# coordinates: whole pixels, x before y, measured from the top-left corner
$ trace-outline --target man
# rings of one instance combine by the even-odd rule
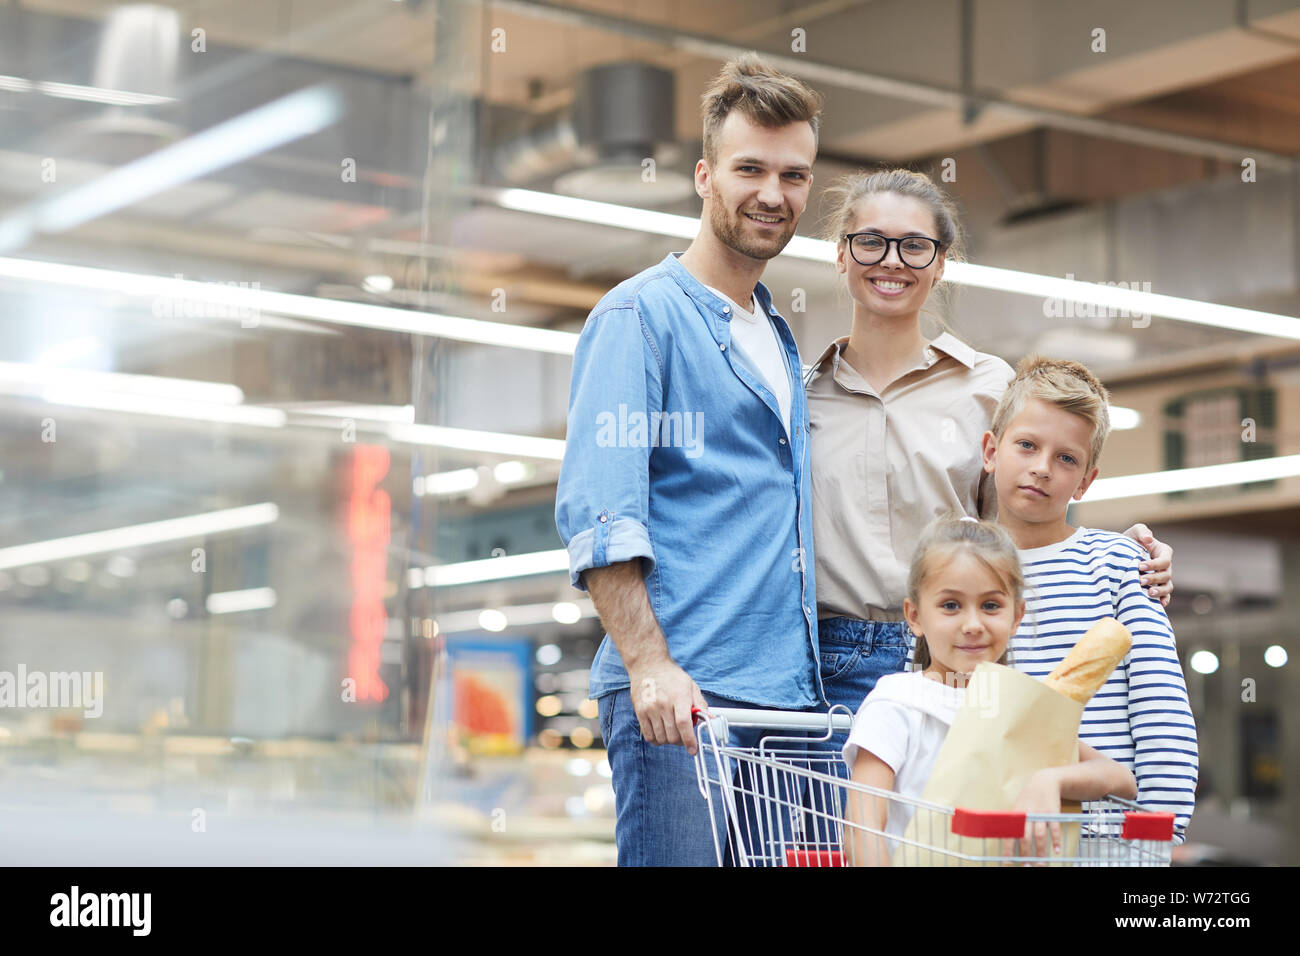
[[[703,98],[704,152],[694,176],[703,204],[700,232],[688,248],[618,285],[597,304],[584,328],[574,359],[566,451],[557,493],[556,523],[568,549],[572,583],[589,591],[607,632],[592,667],[590,693],[598,704],[616,795],[619,865],[712,865],[715,850],[709,809],[696,784],[691,708],[717,706],[801,709],[825,707],[818,666],[810,513],[807,412],[794,337],[759,279],[767,262],[787,245],[808,202],[816,149],[820,96],[748,53],[725,65]]]

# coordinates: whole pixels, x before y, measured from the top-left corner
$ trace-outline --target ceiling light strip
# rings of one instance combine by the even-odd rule
[[[1229,463],[1115,477],[1095,480],[1081,504],[1104,500],[1235,485],[1252,482],[1282,479],[1300,475],[1300,454],[1248,461]]]
[[[205,513],[37,542],[0,549],[0,569],[11,568],[187,539],[270,524],[279,519],[278,505],[268,502],[254,505]]]
[[[246,315],[264,312],[350,326],[377,329],[556,354],[573,355],[579,334],[454,316],[264,290],[259,288],[204,282],[18,258],[0,258],[0,277],[124,294],[135,297],[223,304]]]
[[[1264,335],[1300,339],[1300,318],[1089,282],[954,261],[945,266],[944,278],[958,284],[1057,300],[1096,305],[1135,317],[1154,316]],[[527,190],[482,188],[476,194],[507,209],[653,233],[676,238],[693,238],[699,230],[699,218],[645,210]],[[824,240],[795,236],[781,254],[812,261],[834,263],[836,255],[836,245]]]
[[[567,572],[569,565],[568,551],[563,548],[549,551],[535,552],[429,567],[425,569],[424,582],[426,586],[441,587],[563,571]]]

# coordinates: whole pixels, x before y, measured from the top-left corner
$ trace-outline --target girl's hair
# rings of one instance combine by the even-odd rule
[[[1010,595],[1014,606],[1023,600],[1024,578],[1015,544],[1007,532],[996,523],[950,514],[934,520],[922,532],[912,559],[907,584],[907,595],[914,606],[919,606],[920,590],[928,578],[941,566],[957,554],[969,553],[989,569]],[[914,669],[923,670],[930,666],[931,658],[924,635],[916,637]],[[998,664],[1010,663],[1011,639]]]
[[[890,194],[912,198],[922,203],[933,215],[940,247],[947,261],[963,261],[965,242],[958,211],[954,200],[926,174],[902,168],[882,168],[872,171],[862,171],[839,178],[822,193],[823,223],[823,238],[839,246],[844,241],[842,237],[850,230],[861,202],[872,195]],[[951,284],[944,283],[935,290],[945,312],[951,309]],[[933,315],[941,331],[951,331],[941,313]]]

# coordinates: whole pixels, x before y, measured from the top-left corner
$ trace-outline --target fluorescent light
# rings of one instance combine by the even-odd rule
[[[137,569],[136,561],[125,555],[119,554],[110,558],[106,565],[106,571],[111,575],[122,578],[129,578],[135,576]]]
[[[371,293],[382,294],[391,292],[394,287],[394,281],[391,276],[384,274],[375,274],[364,278],[361,285],[363,290]]]
[[[449,471],[418,476],[413,481],[413,491],[416,497],[427,495],[451,495],[464,493],[477,488],[481,481],[479,468],[463,468]],[[531,465],[515,460],[499,462],[491,471],[492,478],[500,485],[510,485],[525,481],[536,474],[536,469]]]
[[[233,384],[97,371],[58,368],[37,364],[0,362],[0,393],[32,396],[57,404],[191,420],[213,421],[267,427],[283,427],[287,417],[281,409],[242,405],[244,392]]]
[[[700,230],[700,217],[685,216],[523,189],[484,190],[499,205],[504,208],[584,222],[604,225],[684,239],[693,239]]]
[[[332,323],[572,356],[579,334],[404,309],[187,280],[19,259],[0,259],[0,276],[142,296],[170,296],[225,304],[241,308]],[[954,261],[945,267],[945,278],[957,283],[1015,293],[1098,305],[1135,315],[1153,315],[1251,333],[1300,339],[1300,318],[1141,291]],[[482,191],[508,208],[689,239],[698,232],[699,219],[525,190],[488,190]],[[795,236],[785,248],[784,255],[827,263],[835,261],[835,246],[827,241]],[[0,249],[23,239],[24,223],[11,219],[0,221]]]
[[[425,586],[441,587],[553,572],[566,571],[569,566],[567,549],[557,549],[552,551],[535,552],[428,567],[425,570]],[[548,615],[552,606],[548,604],[546,608]]]
[[[342,100],[336,91],[324,85],[299,90],[113,170],[95,180],[38,203],[28,211],[36,228],[48,232],[64,231],[210,173],[318,131],[332,124],[342,113]]]
[[[1202,650],[1192,654],[1189,663],[1192,669],[1201,674],[1206,675],[1212,674],[1218,670],[1219,664],[1219,659],[1212,651]]]
[[[479,625],[484,629],[493,632],[499,632],[504,630],[508,625],[508,621],[505,614],[498,610],[492,609],[485,609],[479,614],[478,621]]]
[[[1141,421],[1141,415],[1135,410],[1130,408],[1110,405],[1108,409],[1111,430],[1129,430],[1137,428]]]
[[[576,603],[565,601],[563,602],[557,602],[552,609],[552,617],[557,622],[567,624],[576,623],[584,615],[581,609]]]
[[[50,403],[152,416],[277,428],[285,425],[286,415],[279,409],[240,405],[230,405],[190,402],[172,399],[160,403],[159,399],[125,393],[97,392],[90,389],[61,386],[44,390],[40,398]]]
[[[278,520],[279,512],[277,505],[268,502],[255,505],[204,513],[177,518],[31,543],[0,549],[0,568],[20,567],[27,565],[181,540],[269,524]]]
[[[206,597],[206,610],[212,615],[273,608],[277,602],[277,596],[275,590],[269,587],[212,593]]]
[[[1285,478],[1300,475],[1300,454],[1251,461],[1237,462],[1099,479],[1090,487],[1082,503],[1145,495],[1225,486]]]
[[[1040,297],[1093,304],[1134,316],[1159,316],[1199,324],[1264,335],[1300,339],[1300,318],[1112,286],[968,263],[954,262],[945,266],[944,278],[960,284]]]
[[[1271,645],[1266,649],[1264,657],[1266,664],[1275,668],[1279,668],[1285,665],[1288,660],[1288,654],[1285,648],[1279,645]]]
[[[505,623],[501,630],[507,627],[533,627],[538,625],[555,623],[552,604],[542,603],[509,606],[497,609],[479,609],[448,612],[437,617],[437,633],[454,634],[483,628],[482,615],[490,612],[489,623]],[[583,600],[571,606],[578,612],[574,620],[596,616],[596,611],[589,600]],[[496,618],[497,613],[503,617]],[[492,631],[496,628],[485,628]]]
[[[522,462],[511,460],[498,463],[493,470],[493,476],[498,483],[505,484],[513,484],[527,479],[533,471],[532,467]]]
[[[112,372],[55,368],[39,364],[0,362],[0,382],[28,383],[41,387],[70,387],[110,391],[168,400],[175,400],[239,406],[245,396],[240,388],[232,384]]]
[[[416,444],[459,450],[533,458],[563,460],[565,440],[504,433],[489,432],[429,425],[391,424],[386,433],[395,440]]]
[[[0,90],[15,92],[37,92],[56,97],[115,105],[154,105],[175,102],[175,98],[161,95],[140,93],[108,88],[41,81],[34,81],[14,76],[0,75]]]
[[[328,299],[252,288],[17,258],[0,258],[0,277],[97,290],[147,298],[170,297],[176,300],[196,300],[261,313],[300,317],[335,324],[392,331],[555,354],[573,355],[579,334],[391,307]],[[0,237],[16,227],[9,221],[0,221]]]
[[[399,406],[389,405],[355,404],[343,404],[324,402],[309,402],[307,403],[281,403],[274,406],[295,414],[319,416],[337,419],[351,419],[355,421],[410,423],[414,423],[414,405]]]
[[[947,263],[943,277],[954,283],[1052,299],[1093,304],[1136,316],[1157,315],[1182,321],[1266,335],[1300,339],[1300,318],[1123,288],[962,262]],[[679,238],[694,239],[701,223],[698,217],[683,216],[527,190],[484,188],[476,192],[503,208]],[[829,263],[835,262],[836,246],[828,241],[795,236],[781,254],[796,258]]]
[[[418,480],[422,483],[416,492],[417,496],[426,495],[443,495],[460,493],[471,490],[477,486],[479,482],[477,468],[464,468],[441,473],[430,474]]]

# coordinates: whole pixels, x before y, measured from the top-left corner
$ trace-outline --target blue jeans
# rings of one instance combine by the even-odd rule
[[[819,620],[819,636],[821,675],[827,701],[830,705],[843,705],[855,714],[880,677],[886,674],[903,671],[912,646],[912,635],[905,622],[880,622],[839,617]],[[841,750],[848,736],[840,733],[837,737]]]
[[[881,622],[838,617],[818,620],[821,675],[828,705],[846,707],[852,714],[856,713],[881,676],[903,671],[909,659],[913,637],[905,622]],[[832,759],[828,762],[835,772],[847,779],[852,771],[840,758],[848,736],[844,731],[832,735],[827,741],[810,741],[809,750]],[[823,807],[815,805],[825,797],[809,796],[814,812],[820,820],[839,816],[844,804],[844,792],[840,790],[836,807]],[[820,825],[815,833],[818,841],[833,839]]]
[[[717,849],[723,850],[725,863],[733,862],[738,849],[723,810],[722,795],[718,786],[712,786],[712,809],[699,787],[695,759],[681,745],[655,745],[644,741],[628,688],[603,695],[598,699],[600,724],[612,773],[616,815],[616,841],[619,866],[718,866]],[[743,794],[756,790],[746,767],[738,769],[732,764],[723,768],[737,780],[736,800],[743,833],[771,832],[770,824],[755,824],[755,806]],[[768,732],[760,728],[730,728],[730,745],[753,748]],[[710,707],[754,709],[752,705],[704,693]],[[798,794],[784,794],[777,804],[786,805],[798,801]],[[706,755],[713,779],[718,775],[711,755]],[[788,828],[788,814],[780,827]],[[697,743],[701,736],[697,726]]]

